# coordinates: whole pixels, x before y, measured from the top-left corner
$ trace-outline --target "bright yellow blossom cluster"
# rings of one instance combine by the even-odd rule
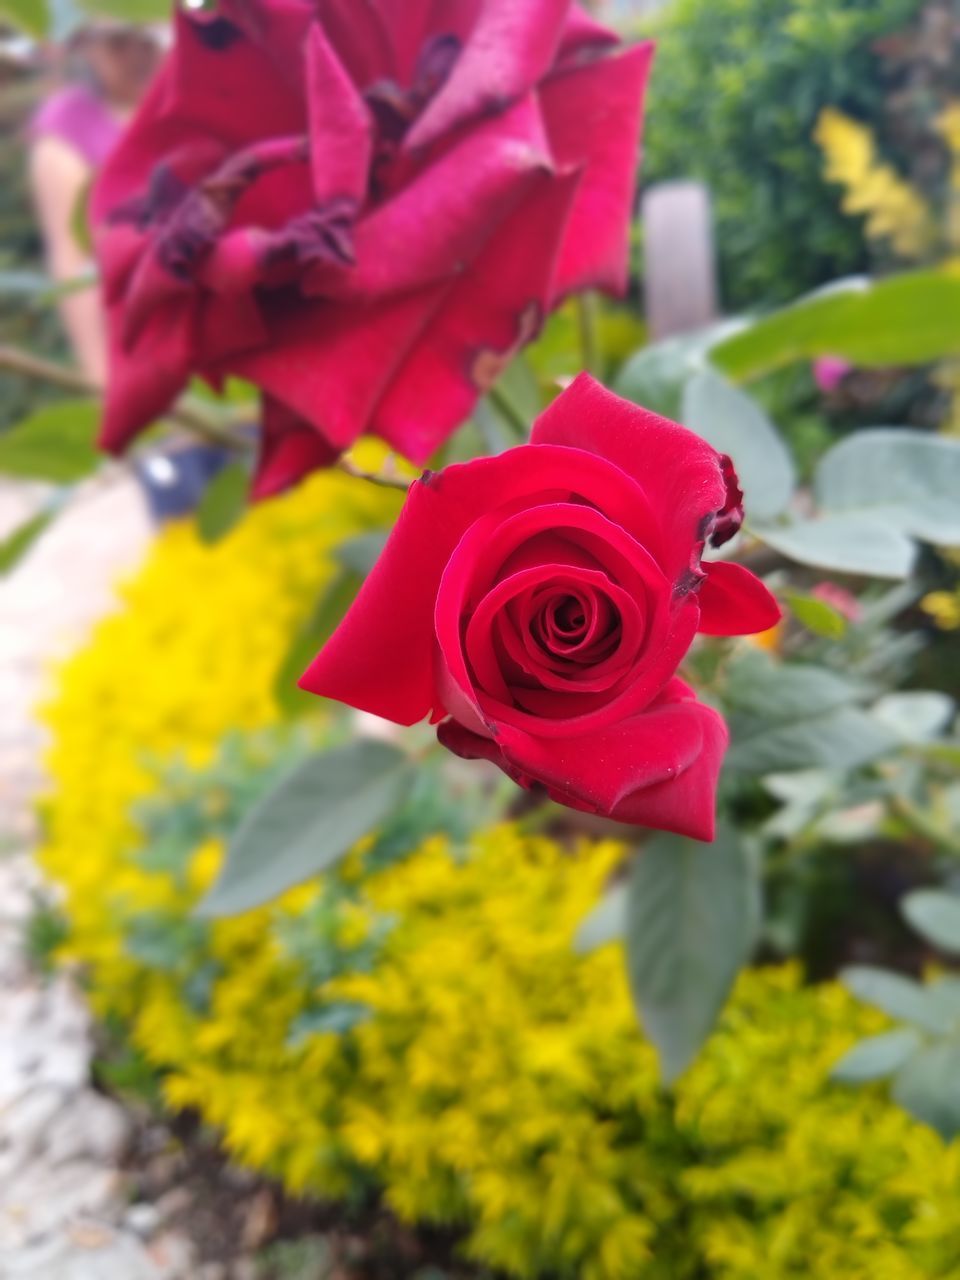
[[[921,195],[888,164],[878,157],[875,139],[870,128],[833,108],[824,108],[819,117],[814,135],[825,156],[825,175],[828,181],[839,183],[844,188],[843,209],[847,213],[865,215],[867,236],[872,239],[886,240],[897,254],[907,258],[919,257],[935,239],[935,229],[929,208]]]
[[[857,1038],[884,1025],[835,985],[804,988],[794,968],[752,971],[742,979],[718,1031],[672,1095],[660,1088],[653,1051],[638,1031],[616,945],[578,956],[572,938],[624,854],[610,841],[567,848],[506,825],[475,834],[464,851],[431,836],[403,862],[366,874],[361,848],[328,881],[293,890],[277,903],[230,920],[199,922],[189,912],[220,864],[219,840],[199,837],[180,869],[146,847],[142,811],[179,755],[200,769],[216,756],[226,735],[249,730],[251,768],[277,715],[270,691],[291,630],[308,610],[329,570],[329,549],[336,540],[388,518],[392,497],[326,475],[295,495],[257,509],[222,544],[204,548],[186,527],[164,534],[143,573],[126,588],[126,606],[63,671],[48,717],[54,736],[45,865],[66,889],[70,955],[85,965],[98,1009],[124,1020],[137,1047],[161,1073],[169,1105],[197,1107],[239,1161],[281,1177],[292,1190],[337,1197],[379,1188],[402,1219],[458,1225],[469,1255],[516,1277],[558,1280],[747,1280],[960,1280],[960,1153],[890,1104],[879,1089],[852,1090],[829,1084],[829,1067]],[[310,970],[310,940],[322,907],[325,937],[348,950],[384,930],[372,964],[323,978]],[[309,1030],[309,1013],[332,1004],[367,1012],[344,1033]]]

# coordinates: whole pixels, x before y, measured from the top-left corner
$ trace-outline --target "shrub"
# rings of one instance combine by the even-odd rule
[[[669,1095],[658,1084],[653,1052],[637,1030],[616,946],[577,956],[571,938],[623,853],[612,841],[565,848],[507,825],[476,834],[463,849],[446,836],[420,837],[416,850],[367,841],[337,873],[244,916],[209,923],[191,915],[192,904],[216,872],[223,836],[272,772],[322,729],[280,730],[270,691],[289,628],[303,617],[329,569],[331,542],[380,518],[385,497],[327,475],[293,496],[259,508],[221,544],[204,548],[186,526],[163,534],[146,568],[125,590],[126,605],[65,668],[47,718],[55,732],[45,865],[65,886],[69,955],[84,964],[99,1013],[127,1025],[133,1045],[160,1072],[169,1105],[197,1107],[239,1161],[278,1176],[294,1191],[351,1198],[380,1191],[401,1218],[459,1226],[468,1255],[515,1276],[597,1280],[782,1280],[815,1274],[825,1280],[947,1280],[960,1274],[960,1142],[950,1147],[893,1106],[877,1088],[853,1091],[828,1083],[830,1065],[857,1039],[884,1024],[835,985],[805,988],[795,967],[748,971],[700,1060]],[[183,610],[183,600],[203,592],[204,611]]]
[[[694,176],[705,180],[712,190],[725,303],[735,308],[788,299],[827,280],[867,266],[867,252],[860,226],[841,212],[837,190],[823,177],[821,157],[812,136],[820,109],[830,105],[869,122],[881,113],[885,89],[871,42],[909,22],[922,6],[913,0],[673,0],[660,23],[646,130],[645,181]]]

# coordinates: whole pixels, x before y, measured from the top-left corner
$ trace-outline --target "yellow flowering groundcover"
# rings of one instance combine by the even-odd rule
[[[331,552],[341,539],[388,522],[395,498],[328,474],[291,496],[259,508],[222,542],[205,547],[187,526],[163,534],[142,573],[126,589],[124,607],[62,671],[46,717],[54,733],[44,866],[64,887],[69,934],[63,951],[85,967],[97,1011],[126,1025],[133,1043],[158,1071],[170,1106],[198,1108],[240,1162],[277,1176],[292,1190],[335,1198],[380,1193],[403,1220],[457,1225],[469,1256],[514,1276],[595,1280],[868,1280],[960,1280],[960,1142],[949,1145],[891,1104],[877,1087],[854,1091],[829,1083],[830,1066],[853,1042],[885,1024],[834,984],[806,988],[796,967],[752,970],[742,978],[717,1032],[672,1094],[661,1089],[653,1052],[638,1030],[616,945],[577,955],[572,938],[624,854],[610,841],[564,846],[505,824],[461,840],[422,835],[408,857],[387,856],[376,840],[364,842],[335,873],[233,920],[198,920],[191,908],[217,871],[225,832],[270,770],[324,727],[284,728],[271,691],[290,638],[332,572]],[[184,600],[203,597],[204,609],[183,609]]]

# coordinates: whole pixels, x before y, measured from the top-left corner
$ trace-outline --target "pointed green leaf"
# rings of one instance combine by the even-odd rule
[[[249,471],[243,463],[237,462],[223,467],[208,485],[196,511],[197,528],[203,542],[213,544],[227,535],[240,520],[246,508],[250,481]]]
[[[91,401],[57,401],[38,410],[32,416],[0,436],[0,472],[28,479],[44,480],[64,484],[76,481],[93,471],[102,459],[95,444],[100,414],[99,407]]]
[[[49,525],[56,514],[50,510],[41,512],[19,526],[5,538],[0,541],[0,575],[10,571],[28,551]]]
[[[921,1040],[917,1033],[908,1029],[901,1029],[863,1039],[849,1050],[836,1064],[831,1073],[834,1079],[848,1083],[859,1083],[887,1077],[897,1071],[920,1046]]]
[[[905,428],[888,428],[859,430],[828,451],[819,464],[813,482],[818,503],[825,512],[860,512],[914,537],[945,545],[960,545],[960,440]]]
[[[929,990],[917,981],[895,972],[872,966],[852,966],[843,970],[840,975],[843,985],[860,1000],[881,1010],[897,1020],[907,1022],[927,1032],[941,1033],[946,1029],[942,1010],[931,997]]]
[[[916,557],[916,548],[912,539],[895,527],[864,514],[844,513],[781,525],[751,525],[752,532],[765,543],[789,559],[801,564],[845,573],[883,578],[900,579],[908,577]]]
[[[901,901],[901,909],[907,921],[932,945],[950,954],[960,956],[960,896],[943,890],[921,889],[908,893]]]
[[[317,607],[300,630],[296,632],[278,671],[274,684],[274,696],[279,707],[288,715],[297,715],[318,707],[317,697],[298,687],[298,681],[314,658],[333,633],[355,599],[363,580],[359,574],[344,568],[336,574],[321,597]]]
[[[574,939],[574,950],[580,954],[586,954],[610,942],[623,938],[625,934],[627,913],[627,885],[618,884],[607,890],[591,912],[581,922]]]
[[[748,381],[791,363],[826,355],[840,356],[859,366],[923,364],[960,352],[960,276],[946,271],[922,270],[871,281],[862,277],[841,281],[761,318],[710,348],[710,360],[735,381]]]
[[[353,536],[339,543],[333,550],[334,559],[345,568],[364,578],[372,569],[383,550],[388,537],[388,532],[384,530],[373,530]]]
[[[723,828],[712,845],[673,836],[657,836],[639,852],[632,867],[627,892],[626,950],[629,980],[643,1028],[657,1047],[664,1079],[673,1082],[686,1068],[709,1033],[738,972],[750,954],[757,935],[759,916],[759,891],[754,863],[737,832]]]
[[[746,512],[753,520],[771,519],[783,511],[791,499],[795,484],[795,471],[791,457],[770,419],[755,400],[710,369],[695,374],[684,390],[681,414],[682,422],[722,453],[731,456],[744,494]]]
[[[848,625],[847,620],[839,611],[824,601],[814,596],[794,593],[787,593],[787,602],[794,616],[806,629],[817,635],[827,639],[841,639],[845,633]]]
[[[376,827],[402,803],[414,772],[408,757],[387,743],[361,738],[335,750],[314,756],[294,768],[250,813],[229,844],[225,865],[215,886],[199,908],[201,916],[235,915],[269,901],[285,890],[333,866],[366,834]]]
[[[910,1058],[897,1074],[893,1084],[892,1095],[895,1101],[918,1119],[930,1126],[948,1141],[960,1133],[960,1041],[949,1041],[924,1048]]]

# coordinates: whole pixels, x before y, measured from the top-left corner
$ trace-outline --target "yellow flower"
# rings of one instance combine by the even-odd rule
[[[832,108],[826,108],[820,114],[813,136],[824,153],[826,178],[841,185],[845,190],[842,206],[846,213],[865,215],[867,235],[872,239],[887,240],[898,254],[910,260],[921,256],[935,239],[934,222],[926,202],[891,166],[878,158],[874,136],[868,127]]]

